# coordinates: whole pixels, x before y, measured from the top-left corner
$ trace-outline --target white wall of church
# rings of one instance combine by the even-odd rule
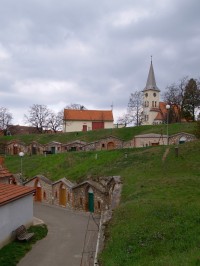
[[[149,125],[153,124],[155,117],[156,119],[157,113],[156,108],[159,108],[159,104],[160,98],[159,92],[155,90],[146,90],[144,91],[143,92],[143,110],[144,114],[143,121],[143,125]],[[154,109],[155,111],[151,110]]]

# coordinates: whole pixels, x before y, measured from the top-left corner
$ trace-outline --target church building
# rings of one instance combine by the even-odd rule
[[[163,102],[160,102],[160,89],[157,87],[154,72],[152,60],[151,61],[151,62],[148,76],[145,88],[143,90],[143,114],[142,125],[147,125],[160,124],[166,122],[167,112],[166,106],[167,104]]]

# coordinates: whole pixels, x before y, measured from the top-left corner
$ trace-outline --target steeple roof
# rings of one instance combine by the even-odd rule
[[[152,60],[151,58],[151,62],[148,76],[146,86],[143,91],[150,90],[160,91],[156,84],[156,82],[154,72]]]

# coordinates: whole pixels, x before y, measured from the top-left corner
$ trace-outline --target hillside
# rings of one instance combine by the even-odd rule
[[[161,125],[152,125],[148,126],[130,127],[122,128],[106,129],[94,131],[82,132],[65,133],[49,134],[36,134],[24,135],[4,136],[0,136],[0,143],[4,143],[16,139],[20,140],[27,144],[28,144],[32,141],[37,141],[42,144],[45,144],[52,141],[56,141],[64,143],[70,142],[74,140],[80,140],[88,142],[91,142],[111,135],[115,136],[124,140],[130,140],[136,135],[150,133],[166,134],[167,130],[166,123]],[[179,123],[175,124],[169,124],[169,135],[174,134],[180,132],[194,133],[196,123]]]
[[[79,181],[84,179],[88,176],[94,177],[112,175],[121,175],[123,182],[123,187],[121,201],[120,205],[113,214],[113,218],[106,228],[106,243],[105,248],[100,257],[102,266],[132,266],[136,265],[145,266],[158,266],[178,265],[182,266],[195,265],[200,265],[199,247],[200,243],[200,155],[200,141],[179,145],[179,157],[176,156],[174,146],[162,146],[132,149],[94,152],[79,152],[50,155],[46,157],[42,156],[23,157],[23,172],[26,177],[30,177],[39,173],[44,174],[53,180],[56,180],[64,176],[70,179]],[[10,156],[6,158],[6,165],[13,172],[19,172],[20,164],[20,158],[17,156]],[[169,147],[169,153],[165,153]]]

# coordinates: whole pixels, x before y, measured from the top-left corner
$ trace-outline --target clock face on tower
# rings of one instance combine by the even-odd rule
[[[145,97],[148,97],[148,93],[145,93]]]
[[[156,93],[153,93],[153,96],[156,97]]]

